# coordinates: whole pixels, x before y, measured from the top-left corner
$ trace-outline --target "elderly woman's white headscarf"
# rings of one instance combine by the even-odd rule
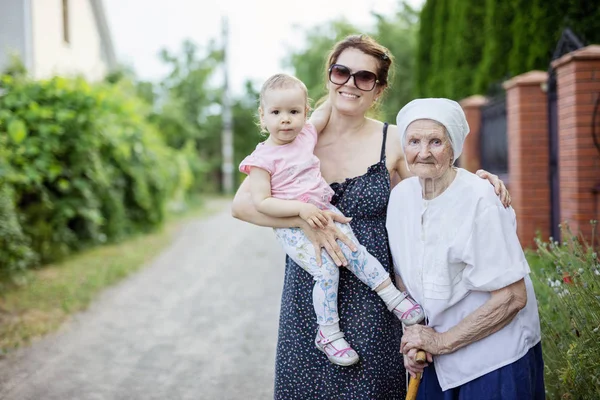
[[[453,162],[461,155],[464,142],[469,131],[469,127],[462,107],[456,102],[452,100],[444,98],[425,98],[423,99],[415,99],[404,106],[399,112],[396,119],[401,141],[403,152],[405,145],[406,128],[413,122],[417,120],[424,119],[434,120],[445,127],[450,139],[454,155]]]

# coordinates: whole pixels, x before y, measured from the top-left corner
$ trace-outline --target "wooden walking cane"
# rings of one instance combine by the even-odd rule
[[[414,378],[410,378],[406,399],[407,400],[415,400],[416,398],[421,378],[421,372]],[[423,350],[419,350],[415,358],[416,362],[423,365],[426,361],[426,354]]]

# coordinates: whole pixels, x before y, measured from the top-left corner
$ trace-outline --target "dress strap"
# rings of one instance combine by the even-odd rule
[[[387,134],[388,124],[389,123],[385,122],[383,128],[383,141],[381,150],[380,161],[384,159],[385,155],[386,143]]]

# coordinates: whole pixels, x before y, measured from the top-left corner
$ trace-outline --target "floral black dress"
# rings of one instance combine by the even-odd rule
[[[338,299],[341,329],[345,332],[347,340],[360,356],[360,361],[355,365],[343,367],[332,364],[314,345],[317,325],[312,302],[313,278],[288,257],[286,261],[285,277],[282,297],[276,360],[275,387],[275,399],[288,400],[302,399],[353,400],[400,400],[405,398],[406,379],[402,356],[399,351],[402,330],[400,322],[386,307],[382,300],[367,286],[346,269],[341,269]],[[393,270],[385,226],[387,207],[390,191],[390,178],[385,162],[385,147],[387,128],[385,123],[380,161],[370,167],[364,175],[330,185],[335,193],[331,201],[345,216],[352,217],[351,225],[358,240],[381,264],[393,277]]]

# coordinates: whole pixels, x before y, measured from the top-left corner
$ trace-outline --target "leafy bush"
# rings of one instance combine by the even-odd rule
[[[542,241],[537,239],[538,248],[537,253],[528,255],[533,274],[542,328],[542,342],[545,366],[545,384],[550,399],[600,399],[600,347],[598,343],[600,339],[600,263],[595,248],[573,234],[567,226],[563,226],[564,243]]]
[[[59,77],[39,82],[5,76],[0,77],[0,149],[3,162],[0,167],[0,240],[13,243],[19,249],[0,246],[0,270],[8,271],[54,260],[84,247],[116,240],[136,232],[149,230],[162,222],[166,203],[175,194],[185,190],[191,183],[187,164],[178,152],[166,146],[156,129],[147,123],[145,105],[132,95],[128,88],[116,85],[91,86],[82,79],[67,79]]]
[[[14,191],[5,183],[0,183],[0,222],[0,259],[0,279],[5,275],[18,271],[23,271],[30,265],[36,262],[37,258],[30,246],[30,240],[23,232],[15,211],[14,198]]]

